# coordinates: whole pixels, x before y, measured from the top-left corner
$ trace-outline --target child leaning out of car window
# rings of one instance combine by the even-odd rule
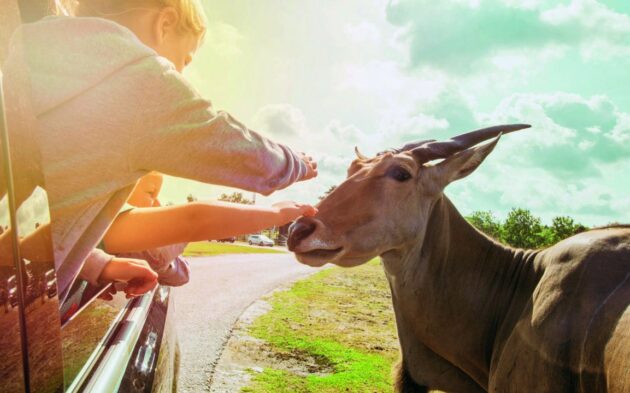
[[[24,65],[16,55],[7,59],[5,77],[24,69],[30,73],[32,102],[38,122],[36,135],[42,154],[42,165],[50,203],[53,245],[60,297],[64,295],[85,263],[90,274],[84,278],[92,282],[126,281],[137,287],[131,294],[139,294],[155,285],[154,273],[136,259],[115,259],[110,255],[94,249],[122,208],[138,179],[152,171],[194,180],[252,191],[266,195],[317,175],[316,164],[308,157],[272,141],[249,129],[229,114],[215,109],[180,75],[202,42],[206,27],[202,6],[195,0],[56,0],[62,15],[21,26],[14,35],[12,45],[26,47]],[[191,240],[182,237],[178,242]]]
[[[158,197],[163,181],[163,176],[155,171],[142,177],[137,183],[127,202],[127,205],[116,218],[104,238],[103,244],[105,251],[119,256],[145,260],[158,273],[160,285],[181,286],[189,281],[189,264],[180,256],[188,242],[218,239],[256,232],[274,226],[280,226],[290,222],[303,215],[313,216],[317,211],[314,207],[290,202],[281,202],[268,207],[231,203],[202,201],[172,206],[161,206]]]

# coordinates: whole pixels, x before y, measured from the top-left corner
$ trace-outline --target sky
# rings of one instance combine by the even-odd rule
[[[506,136],[475,173],[448,186],[445,192],[464,215],[476,210],[491,210],[501,219],[514,207],[528,208],[548,224],[553,216],[568,215],[589,226],[630,221],[630,2],[626,0],[388,0],[264,0],[202,0],[209,20],[208,36],[184,75],[216,108],[228,111],[256,131],[317,158],[321,172],[316,180],[297,184],[267,197],[257,196],[256,202],[265,205],[284,199],[314,204],[327,188],[342,181],[356,145],[367,155],[420,139],[444,139],[476,128],[505,123],[529,123],[533,128]],[[229,189],[168,177],[161,199],[181,204],[189,193],[200,199],[213,199]]]

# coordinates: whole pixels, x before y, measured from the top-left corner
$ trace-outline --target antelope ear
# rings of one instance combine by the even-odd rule
[[[490,142],[486,144],[467,149],[447,158],[441,162],[435,165],[432,169],[442,188],[445,187],[452,182],[467,176],[479,167],[479,166],[493,150],[497,144],[501,136],[499,135]]]

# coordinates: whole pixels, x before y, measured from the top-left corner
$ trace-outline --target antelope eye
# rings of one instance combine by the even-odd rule
[[[410,173],[405,169],[399,166],[395,166],[393,167],[392,167],[387,171],[386,176],[392,178],[397,181],[400,182],[404,182],[408,180],[412,177]]]

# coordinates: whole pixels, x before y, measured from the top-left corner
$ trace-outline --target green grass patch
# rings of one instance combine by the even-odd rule
[[[323,373],[297,373],[285,370],[269,368],[260,373],[254,373],[250,385],[241,391],[251,393],[272,393],[392,392],[391,367],[398,358],[398,344],[389,288],[379,261],[373,261],[365,265],[352,269],[333,268],[321,272],[308,279],[296,283],[290,290],[277,293],[271,299],[272,311],[258,318],[250,327],[250,335],[266,341],[280,355],[284,353],[302,353],[322,364]]]
[[[213,242],[209,242],[195,242],[188,245],[184,251],[183,256],[210,256],[228,254],[262,254],[285,253],[285,251],[283,251],[271,248],[267,248],[234,244]]]

